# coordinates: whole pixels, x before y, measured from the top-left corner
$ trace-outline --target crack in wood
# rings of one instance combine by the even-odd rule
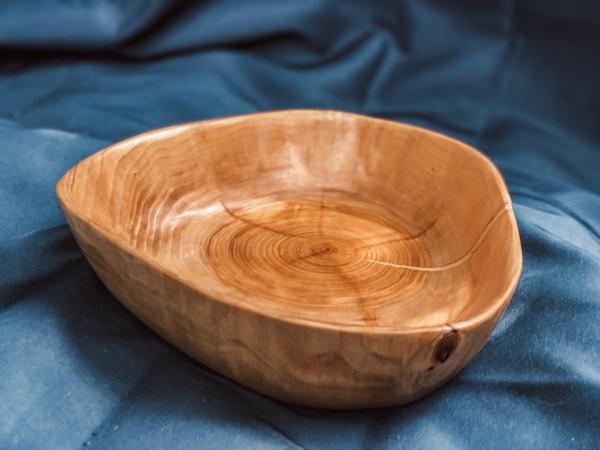
[[[440,219],[437,217],[418,233],[404,237],[387,240],[363,246],[357,247],[356,246],[355,250],[365,250],[371,249],[378,246],[390,244],[396,242],[407,242],[418,239],[428,232],[437,222]],[[399,233],[396,231],[394,231],[388,234],[395,235]]]
[[[240,221],[250,226],[255,227],[277,234],[284,236],[289,238],[300,239],[305,241],[314,242],[313,240],[306,238],[302,236],[289,233],[269,227],[265,225],[254,222],[243,217],[236,213],[226,206],[226,205],[220,198],[219,201],[224,209],[231,217]]]
[[[501,217],[503,213],[512,209],[512,206],[509,202],[500,207],[486,225],[472,248],[467,253],[457,260],[442,266],[432,267],[397,264],[388,262],[371,259],[364,259],[364,260],[372,263],[395,268],[407,270],[430,272],[436,272],[443,271],[454,268],[461,265],[468,260],[481,244],[495,222]]]

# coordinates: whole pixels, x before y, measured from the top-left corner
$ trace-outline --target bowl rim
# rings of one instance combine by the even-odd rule
[[[523,260],[520,236],[509,193],[505,181],[495,164],[484,154],[470,145],[439,132],[407,123],[350,112],[328,109],[281,109],[186,122],[150,130],[116,142],[95,152],[81,160],[68,170],[57,182],[55,190],[61,208],[69,215],[90,227],[103,238],[127,254],[141,261],[149,267],[196,292],[206,299],[232,307],[243,309],[247,312],[290,325],[314,328],[324,331],[365,334],[408,335],[435,332],[441,333],[474,330],[495,317],[497,321],[512,299],[521,277]],[[77,213],[70,195],[68,180],[73,177],[79,164],[92,161],[108,153],[125,153],[140,143],[173,136],[200,127],[229,125],[259,118],[276,118],[291,115],[298,117],[319,115],[325,118],[344,118],[386,124],[410,129],[436,137],[458,147],[483,161],[501,187],[501,193],[505,200],[503,212],[507,214],[511,225],[512,235],[515,245],[512,255],[517,265],[516,270],[510,281],[501,294],[490,300],[489,304],[479,313],[461,321],[413,327],[388,325],[350,324],[320,321],[267,313],[248,302],[208,294],[197,284],[180,276],[177,272],[149,257],[147,253],[138,250],[134,247],[126,244],[121,235],[112,231]],[[485,239],[485,227],[479,239]],[[477,248],[474,246],[467,254]]]

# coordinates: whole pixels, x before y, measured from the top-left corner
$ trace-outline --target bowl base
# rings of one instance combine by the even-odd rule
[[[319,311],[331,313],[339,310],[335,319],[348,324],[380,324],[403,321],[397,316],[405,309],[407,323],[420,323],[431,319],[431,310],[421,308],[424,299],[418,300],[419,294],[432,275],[419,269],[430,265],[429,249],[437,247],[427,232],[431,227],[428,223],[411,230],[402,219],[379,205],[360,199],[349,193],[324,191],[320,193],[293,194],[243,201],[220,201],[208,207],[186,211],[183,220],[178,220],[174,234],[181,238],[180,248],[184,249],[181,272],[192,274],[202,261],[207,261],[223,285],[249,296],[257,298],[273,307],[295,308],[304,318],[319,317]],[[447,295],[441,285],[431,298]],[[419,311],[429,311],[427,317],[418,316]]]

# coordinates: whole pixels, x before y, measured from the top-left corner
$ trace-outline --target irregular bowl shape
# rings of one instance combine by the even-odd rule
[[[520,275],[522,259],[517,227],[505,185],[493,164],[476,150],[439,134],[404,124],[333,111],[281,111],[199,122],[149,132],[112,146],[89,157],[70,170],[57,185],[57,194],[75,237],[97,274],[127,308],[169,342],[214,370],[267,395],[297,404],[342,409],[406,404],[431,391],[461,370],[480,350],[510,300]]]

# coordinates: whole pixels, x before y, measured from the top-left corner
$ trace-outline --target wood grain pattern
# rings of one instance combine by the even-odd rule
[[[333,111],[282,111],[193,123],[150,132],[106,148],[76,165],[57,184],[57,194],[73,232],[92,266],[114,295],[151,328],[180,349],[224,375],[268,395],[297,404],[333,408],[375,407],[408,403],[434,389],[461,370],[482,347],[511,298],[520,275],[522,261],[519,237],[507,189],[493,164],[474,149],[436,133],[398,123]]]

